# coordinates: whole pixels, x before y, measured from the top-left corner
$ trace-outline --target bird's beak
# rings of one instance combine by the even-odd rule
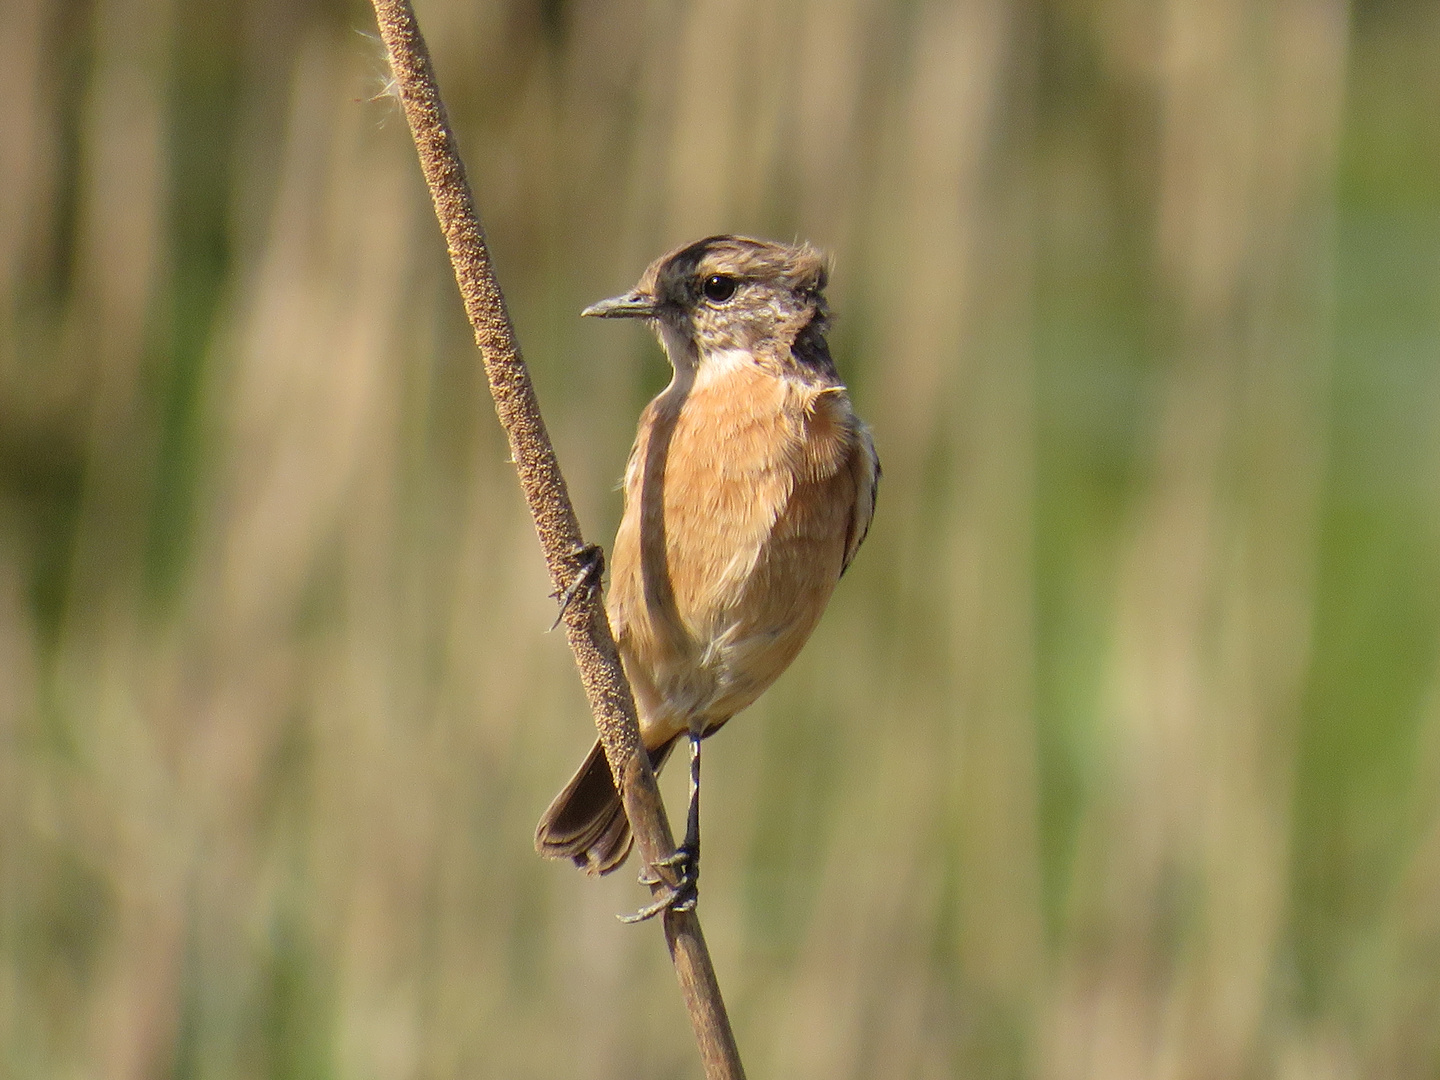
[[[637,290],[623,295],[599,301],[583,310],[581,314],[585,317],[614,318],[649,318],[655,316],[657,307],[654,297]]]

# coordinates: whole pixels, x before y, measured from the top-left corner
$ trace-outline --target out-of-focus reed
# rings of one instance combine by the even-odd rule
[[[615,488],[639,408],[666,376],[654,343],[577,320],[583,303],[620,290],[667,245],[719,230],[806,237],[835,251],[836,355],[879,442],[887,473],[873,534],[795,669],[707,751],[706,924],[752,1076],[1428,1077],[1440,1066],[1440,695],[1436,692],[1440,325],[1440,23],[1430,5],[1329,0],[886,4],[873,0],[429,3],[420,7],[526,352],[586,528],[607,541],[619,512]],[[128,1077],[691,1076],[694,1056],[658,936],[613,922],[642,896],[624,873],[597,885],[532,855],[532,822],[592,735],[498,430],[363,5],[5,0],[0,33],[0,396],[0,1075]]]

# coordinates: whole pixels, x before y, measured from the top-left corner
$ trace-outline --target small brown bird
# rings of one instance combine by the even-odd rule
[[[826,259],[814,249],[721,234],[678,249],[653,262],[632,292],[588,307],[584,316],[645,319],[656,332],[674,370],[672,382],[643,412],[624,478],[624,512],[613,547],[607,610],[638,708],[642,739],[658,771],[682,734],[691,740],[691,785],[686,837],[674,862],[680,885],[641,915],[694,904],[698,877],[699,743],[750,704],[787,668],[812,632],[838,580],[853,558],[871,522],[880,468],[869,430],[854,413],[827,348]],[[610,872],[626,859],[633,836],[599,743],[546,811],[536,830],[536,850],[548,857],[568,857],[592,875]]]

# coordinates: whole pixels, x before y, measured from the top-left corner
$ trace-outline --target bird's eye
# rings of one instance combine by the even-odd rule
[[[712,302],[721,303],[731,298],[734,294],[739,284],[736,278],[725,275],[712,275],[704,281],[702,288],[705,297]]]

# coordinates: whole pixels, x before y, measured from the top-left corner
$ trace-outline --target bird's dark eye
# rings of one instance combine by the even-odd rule
[[[706,298],[713,302],[720,303],[729,299],[734,295],[739,283],[736,278],[725,275],[712,275],[703,282],[702,290]]]

